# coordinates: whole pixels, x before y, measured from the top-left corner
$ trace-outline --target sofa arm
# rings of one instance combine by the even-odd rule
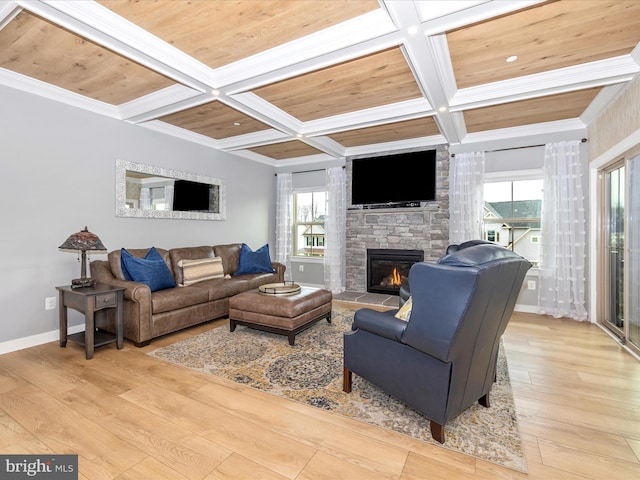
[[[352,326],[352,330],[360,329],[391,340],[399,342],[408,323],[393,316],[397,310],[382,312],[367,308],[363,308],[356,311]]]
[[[94,261],[90,263],[91,277],[99,283],[103,283],[119,287],[125,288],[124,298],[138,303],[149,302],[151,301],[151,293],[149,288],[146,284],[116,278],[112,273],[108,261]]]
[[[284,282],[286,267],[284,264],[277,262],[272,262],[272,267],[273,267],[278,278],[278,282]]]

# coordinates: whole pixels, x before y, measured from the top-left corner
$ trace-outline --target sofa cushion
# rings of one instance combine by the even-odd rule
[[[213,247],[214,252],[216,256],[222,257],[224,270],[225,275],[233,275],[238,268],[241,246],[240,242],[233,244],[217,245]]]
[[[229,278],[217,278],[204,281],[190,287],[184,287],[187,288],[195,288],[207,290],[208,294],[208,300],[213,301],[230,297],[247,290],[251,288],[248,281],[241,277],[233,277]]]
[[[262,285],[281,281],[276,273],[260,273],[256,274],[246,274],[239,276],[232,277],[236,279],[242,278],[246,280],[249,284],[249,288],[257,288]]]
[[[114,277],[121,280],[126,280],[126,279],[122,270],[121,249],[110,251],[107,258],[108,259],[109,266]],[[143,258],[149,252],[150,248],[138,249],[127,248],[127,252],[136,257]],[[154,247],[167,264],[167,265],[171,265],[169,252],[164,249]]]
[[[176,283],[179,285],[183,283],[182,270],[177,264],[182,260],[192,260],[209,258],[213,258],[215,255],[212,246],[199,246],[195,247],[172,248],[169,252]]]
[[[182,283],[180,283],[180,286],[187,286],[207,280],[223,277],[224,275],[222,261],[222,257],[216,257],[212,258],[199,259],[191,260],[183,259],[178,262],[178,266],[181,270]]]
[[[240,252],[238,269],[233,275],[263,273],[273,273],[274,271],[269,253],[268,243],[264,245],[255,251],[252,251],[250,247],[243,243]]]
[[[177,287],[170,270],[160,254],[153,246],[142,259],[129,253],[125,248],[121,249],[121,264],[122,272],[126,280],[130,280],[148,285],[152,292],[168,288]]]
[[[199,304],[205,303],[209,301],[209,295],[207,290],[194,286],[166,289],[154,292],[151,296],[152,312],[154,315],[160,313],[169,312]]]

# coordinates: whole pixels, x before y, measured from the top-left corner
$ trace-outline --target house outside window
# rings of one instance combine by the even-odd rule
[[[325,249],[325,238],[324,221],[327,210],[327,191],[323,190],[317,190],[313,191],[300,191],[294,192],[294,217],[293,252],[294,256],[315,257],[323,257]]]
[[[508,181],[484,182],[484,217],[483,234],[485,239],[497,243],[510,249],[526,258],[536,267],[540,265],[541,249],[541,238],[540,233],[542,204],[543,182],[542,178]]]

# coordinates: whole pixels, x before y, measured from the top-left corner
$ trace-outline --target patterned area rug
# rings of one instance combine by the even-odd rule
[[[180,365],[247,385],[260,390],[334,412],[440,446],[431,437],[428,420],[421,415],[354,374],[352,394],[342,392],[342,371],[343,333],[350,329],[354,311],[334,307],[331,325],[323,320],[296,336],[295,346],[290,346],[286,337],[238,326],[235,332],[229,332],[229,327],[220,327],[168,346],[152,351],[149,355]],[[527,471],[521,438],[519,433],[505,354],[501,347],[498,362],[497,382],[490,393],[491,407],[485,408],[476,404],[445,425],[445,447],[522,472]]]

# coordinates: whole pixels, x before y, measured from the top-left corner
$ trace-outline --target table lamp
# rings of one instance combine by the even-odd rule
[[[97,253],[107,253],[106,249],[97,235],[88,231],[86,225],[83,230],[73,234],[58,248],[62,251],[72,253],[80,253],[81,261],[81,278],[71,280],[72,288],[92,287],[95,283],[94,279],[86,277],[86,251]]]

